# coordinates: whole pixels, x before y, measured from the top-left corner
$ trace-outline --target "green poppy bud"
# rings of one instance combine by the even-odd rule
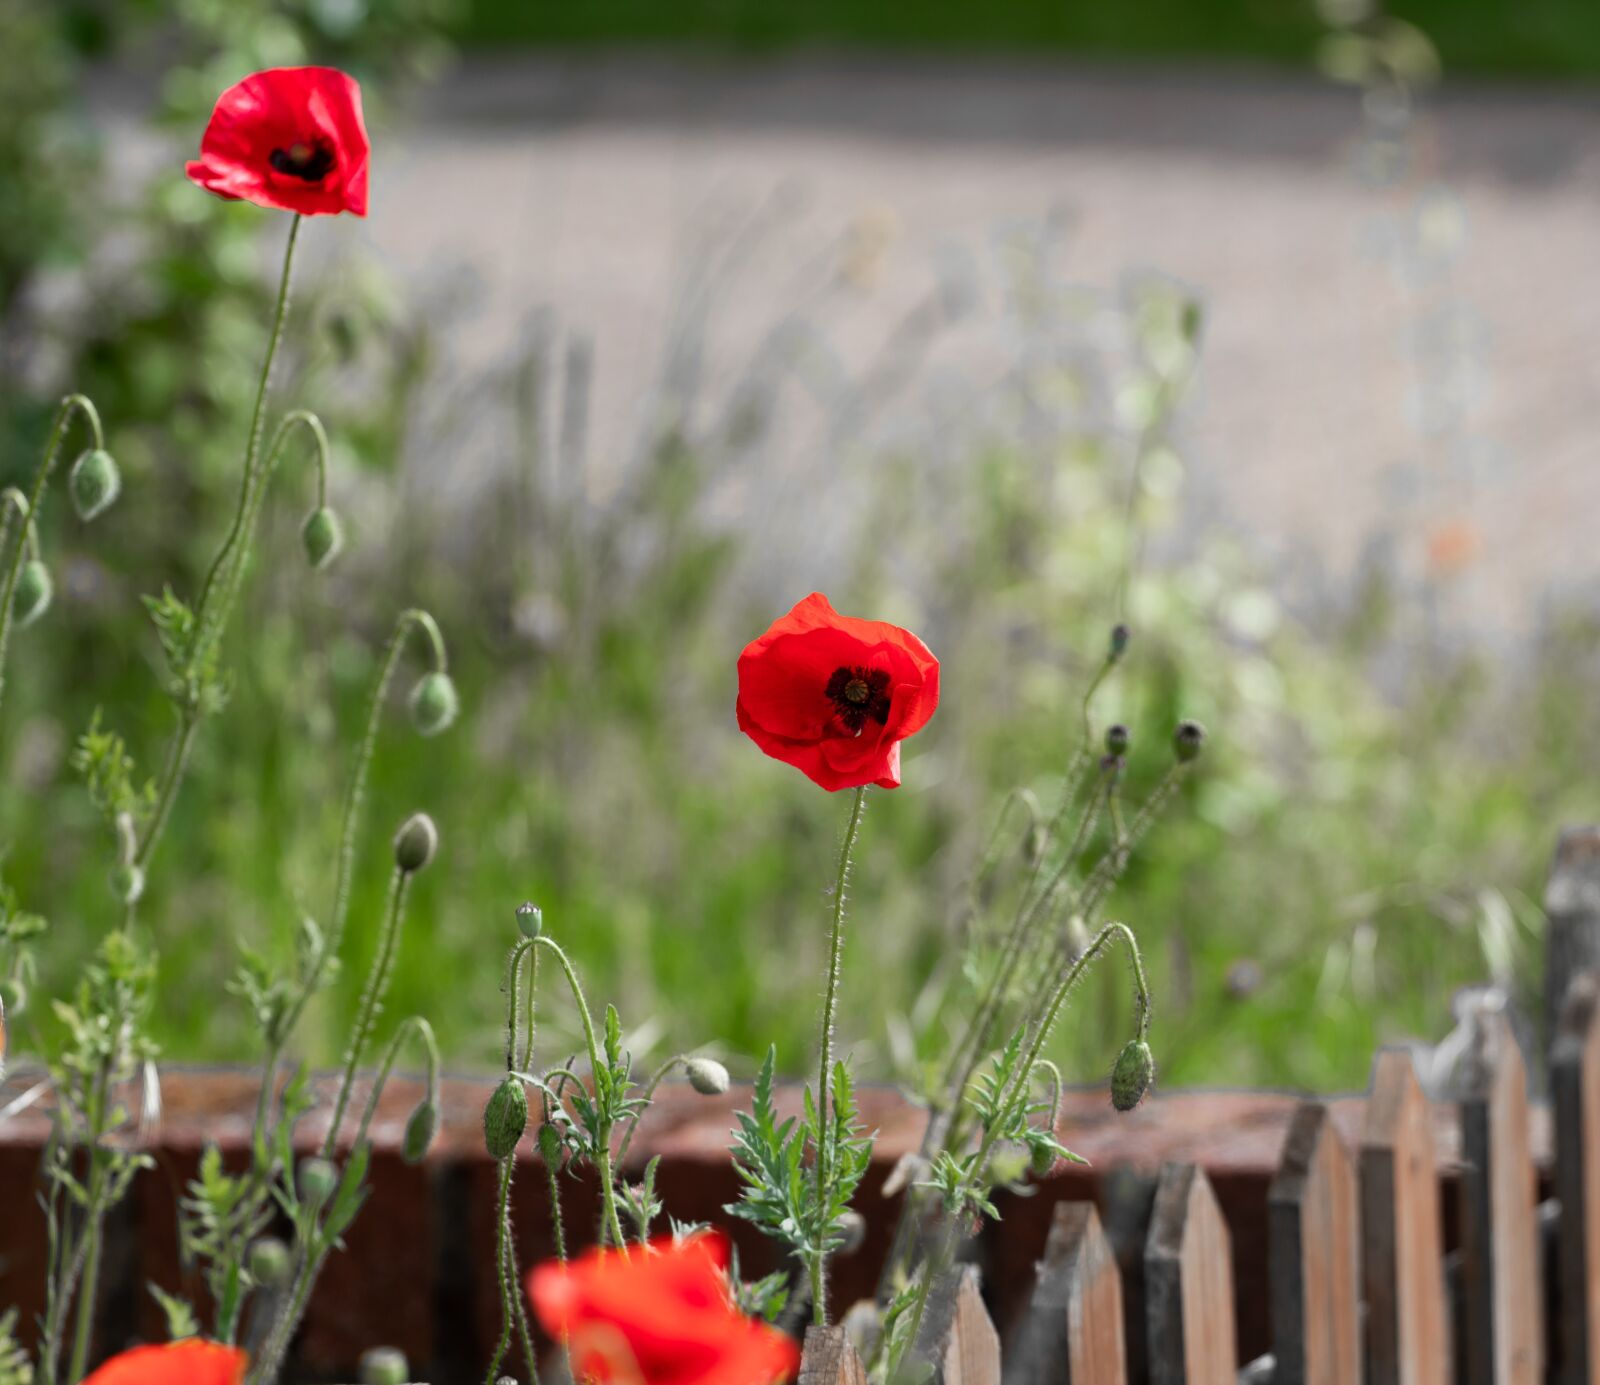
[[[412,689],[409,699],[409,709],[413,724],[422,736],[433,736],[446,730],[455,720],[459,711],[459,699],[454,683],[446,672],[434,671],[423,676]]]
[[[18,575],[13,598],[13,614],[19,628],[26,628],[40,618],[50,606],[53,595],[53,582],[48,568],[39,560],[30,560],[24,563]]]
[[[519,932],[523,938],[533,942],[542,935],[542,911],[531,902],[526,902],[516,909],[516,918]]]
[[[1108,728],[1105,739],[1106,753],[1111,757],[1120,758],[1126,755],[1131,744],[1131,734],[1125,725],[1118,723]]]
[[[491,1157],[497,1160],[506,1158],[513,1154],[526,1128],[528,1120],[528,1105],[525,1091],[521,1080],[508,1075],[495,1090],[486,1107],[484,1117],[485,1145]]]
[[[1056,1153],[1051,1147],[1041,1142],[1032,1146],[1030,1156],[1030,1163],[1033,1174],[1040,1178],[1047,1177],[1053,1170],[1057,1161]]]
[[[729,1071],[720,1063],[709,1058],[697,1057],[686,1060],[685,1069],[689,1082],[696,1092],[706,1096],[721,1096],[729,1090],[730,1082]]]
[[[439,1124],[439,1111],[436,1103],[431,1097],[425,1099],[413,1112],[407,1124],[402,1145],[402,1156],[408,1164],[420,1164],[426,1156],[436,1136]]]
[[[270,1237],[264,1237],[253,1242],[249,1248],[247,1262],[250,1275],[257,1285],[269,1288],[281,1287],[288,1282],[291,1267],[289,1252],[283,1241]]]
[[[434,858],[439,842],[437,827],[426,813],[415,813],[402,824],[394,840],[395,865],[406,874],[414,874],[426,868]]]
[[[323,507],[311,512],[302,529],[302,540],[307,559],[313,570],[323,570],[337,557],[343,546],[344,538],[341,524],[336,513],[331,508]]]
[[[298,1185],[302,1200],[311,1207],[321,1208],[332,1195],[338,1185],[339,1173],[332,1163],[325,1159],[314,1157],[301,1162],[298,1172]]]
[[[1153,1055],[1147,1043],[1136,1039],[1128,1042],[1119,1055],[1114,1065],[1111,1080],[1112,1105],[1119,1111],[1126,1112],[1135,1108],[1147,1093],[1154,1080],[1155,1070]]]
[[[112,504],[120,493],[121,481],[119,470],[110,454],[100,448],[83,452],[75,462],[69,476],[69,490],[74,507],[81,520],[91,521]]]
[[[142,895],[145,884],[145,875],[141,867],[132,862],[120,862],[111,869],[110,882],[114,897],[125,906],[130,906],[138,902]]]
[[[1108,657],[1110,661],[1114,662],[1120,659],[1127,649],[1131,636],[1130,628],[1125,623],[1119,623],[1113,627],[1110,638]]]
[[[1174,751],[1179,762],[1188,763],[1194,761],[1201,752],[1205,737],[1204,728],[1197,722],[1190,719],[1180,722],[1174,733]]]
[[[359,1361],[358,1374],[361,1385],[405,1385],[410,1379],[409,1364],[404,1352],[392,1347],[375,1347],[364,1352]]]
[[[554,1168],[561,1157],[563,1144],[560,1132],[553,1123],[544,1123],[540,1128],[538,1135],[538,1144],[541,1157],[547,1166]]]

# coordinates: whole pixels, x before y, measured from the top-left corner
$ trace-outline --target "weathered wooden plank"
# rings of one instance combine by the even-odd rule
[[[982,1300],[978,1267],[960,1264],[934,1285],[918,1341],[918,1353],[935,1364],[934,1385],[1001,1385],[1001,1360],[999,1336]]]
[[[827,1327],[812,1325],[806,1330],[798,1385],[867,1385],[867,1376],[861,1360],[842,1327],[837,1326]]]
[[[1554,1187],[1561,1210],[1556,1232],[1558,1242],[1559,1316],[1557,1339],[1560,1345],[1563,1385],[1600,1385],[1600,979],[1588,972],[1572,983],[1561,1011],[1550,1060],[1555,1133]]]
[[[1545,1031],[1553,1045],[1569,983],[1582,973],[1600,969],[1600,824],[1568,827],[1561,832],[1547,880],[1544,903],[1546,915],[1544,997]]]
[[[1296,1112],[1268,1198],[1268,1224],[1275,1379],[1279,1385],[1362,1385],[1357,1182],[1352,1160],[1323,1103],[1305,1101]]]
[[[1445,1385],[1451,1377],[1451,1355],[1441,1254],[1439,1193],[1429,1112],[1407,1049],[1382,1049],[1376,1057],[1359,1158],[1363,1276],[1368,1314],[1367,1385]]]
[[[1008,1385],[1126,1385],[1128,1377],[1125,1359],[1121,1279],[1116,1260],[1092,1202],[1069,1202],[1058,1204],[1030,1303],[1006,1354],[1004,1378]]]
[[[1235,1385],[1238,1369],[1232,1284],[1231,1244],[1228,1231],[1204,1171],[1191,1164],[1168,1164],[1161,1173],[1145,1256],[1149,1379],[1153,1385]]]
[[[1527,1081],[1522,1056],[1503,1009],[1481,1006],[1468,1017],[1469,1030],[1460,1109],[1464,1161],[1461,1176],[1465,1364],[1467,1385],[1535,1385],[1543,1379],[1543,1323],[1539,1237],[1536,1217],[1537,1177],[1530,1150]]]

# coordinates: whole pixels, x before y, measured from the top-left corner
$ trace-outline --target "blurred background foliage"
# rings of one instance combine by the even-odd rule
[[[1143,558],[1125,596],[1135,644],[1096,707],[1133,726],[1132,795],[1160,775],[1177,718],[1198,716],[1212,731],[1206,764],[1140,855],[1111,908],[1146,939],[1158,1001],[1155,1042],[1167,1082],[1359,1085],[1376,1041],[1443,1029],[1452,989],[1490,974],[1536,994],[1538,890],[1557,824],[1585,807],[1572,767],[1597,762],[1590,700],[1600,635],[1591,618],[1549,622],[1514,669],[1420,642],[1405,599],[1376,571],[1347,599],[1302,620],[1236,545],[1186,528],[1181,406],[1205,342],[1186,290],[1158,279],[1129,280],[1091,301],[1044,305],[1026,245],[998,267],[1019,342],[1004,379],[929,387],[916,430],[869,430],[862,422],[960,295],[935,293],[887,356],[835,399],[811,469],[775,471],[797,369],[790,322],[724,398],[705,399],[693,365],[704,303],[680,323],[621,488],[600,504],[583,487],[586,342],[549,320],[453,414],[420,405],[440,375],[430,305],[334,249],[331,235],[302,277],[276,400],[318,409],[335,437],[338,503],[351,520],[355,548],[326,580],[306,574],[297,543],[310,477],[284,466],[232,650],[237,692],[206,734],[141,914],[163,955],[159,1035],[176,1057],[245,1059],[250,1027],[227,990],[238,944],[286,957],[297,917],[327,913],[340,794],[377,654],[398,611],[425,604],[443,623],[467,714],[442,741],[417,741],[397,706],[381,741],[350,939],[357,958],[372,946],[392,827],[418,807],[438,818],[446,848],[417,891],[391,1008],[426,1013],[463,1064],[493,1054],[499,973],[516,903],[533,896],[602,999],[616,997],[639,1047],[714,1044],[737,1063],[774,1042],[790,1071],[808,1063],[825,921],[822,895],[843,807],[745,743],[732,726],[733,657],[801,591],[765,567],[772,534],[803,535],[825,553],[835,604],[915,627],[944,660],[945,701],[935,726],[908,749],[905,789],[873,796],[855,888],[841,1029],[871,1076],[913,1073],[966,927],[964,883],[1004,794],[1023,783],[1048,800],[1118,604],[1133,515]],[[168,730],[140,594],[193,585],[228,516],[283,219],[200,195],[177,172],[218,91],[249,68],[317,59],[361,75],[376,139],[448,56],[447,35],[548,37],[581,12],[593,35],[655,36],[667,7],[450,7],[436,0],[164,0],[114,6],[17,0],[0,12],[8,119],[0,123],[0,485],[34,466],[52,398],[70,383],[99,402],[128,484],[116,513],[88,536],[57,500],[44,519],[63,599],[17,646],[0,744],[6,879],[54,924],[36,992],[65,986],[109,918],[105,842],[67,763],[72,742],[100,706],[148,772]],[[84,97],[113,61],[163,70],[147,169],[108,167]],[[996,41],[1069,41],[1080,20],[1120,52],[1140,45],[1129,9],[1017,5],[961,11]],[[1304,51],[1322,30],[1297,9],[1211,7],[1204,41],[1240,53]],[[1070,1073],[1089,1079],[1110,1063],[1125,986],[1089,987],[1060,1039]],[[800,34],[938,39],[938,6],[909,35],[882,5],[782,7]],[[434,478],[466,449],[500,451],[496,485],[450,507]],[[674,7],[674,27],[751,38],[741,6]],[[1488,24],[1489,6],[1461,5],[1435,29],[1446,54]],[[1163,43],[1198,34],[1194,8],[1160,6]],[[313,1022],[315,1060],[334,1057],[332,1013]],[[1525,9],[1529,34],[1565,13],[1552,1]]]
[[[1095,4],[1082,0],[994,0],[982,5],[953,0],[803,0],[778,5],[762,0],[597,0],[581,5],[529,3],[524,0],[469,0],[456,27],[463,40],[474,43],[558,43],[675,42],[762,47],[817,43],[944,51],[1042,51],[1096,58],[1223,59],[1302,65],[1321,37],[1323,23],[1341,24],[1380,8],[1367,0],[1144,0],[1131,4]],[[1397,0],[1380,7],[1393,19],[1431,36],[1450,70],[1473,74],[1592,78],[1600,69],[1600,14],[1585,0]]]

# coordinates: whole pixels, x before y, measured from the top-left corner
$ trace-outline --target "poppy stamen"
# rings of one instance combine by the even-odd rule
[[[830,675],[825,692],[827,697],[834,705],[838,720],[853,735],[859,735],[869,717],[881,726],[887,723],[890,704],[890,676],[887,671],[859,667],[841,666]]]
[[[270,166],[276,171],[308,183],[320,182],[333,170],[336,161],[334,151],[326,140],[317,139],[309,142],[298,141],[286,148],[274,148],[269,155]]]

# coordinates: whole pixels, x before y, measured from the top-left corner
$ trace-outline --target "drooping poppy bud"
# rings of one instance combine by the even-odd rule
[[[441,733],[455,721],[459,711],[459,698],[454,684],[449,675],[441,671],[434,671],[424,675],[412,689],[409,699],[409,709],[413,725],[425,737]]]
[[[542,935],[542,911],[531,902],[524,902],[516,911],[516,918],[519,932],[523,938],[533,942]]]
[[[1136,1039],[1128,1042],[1119,1055],[1113,1068],[1111,1080],[1111,1094],[1114,1107],[1121,1112],[1132,1111],[1147,1093],[1154,1080],[1155,1070],[1153,1055],[1147,1043]]]
[[[69,474],[69,489],[73,505],[80,518],[86,522],[94,519],[112,504],[120,493],[121,479],[118,467],[109,453],[99,448],[86,451],[78,457]]]
[[[28,627],[40,618],[50,606],[53,595],[53,583],[49,570],[40,560],[30,560],[24,563],[18,575],[13,598],[13,615],[19,629]]]
[[[1118,723],[1108,728],[1105,740],[1106,752],[1109,756],[1119,759],[1126,755],[1131,745],[1131,733],[1125,725]]]
[[[725,1094],[729,1090],[730,1076],[724,1065],[710,1058],[694,1057],[685,1061],[685,1069],[689,1082],[697,1093],[707,1096],[717,1096]]]
[[[253,1242],[248,1250],[247,1263],[251,1278],[259,1285],[269,1288],[281,1287],[288,1282],[291,1267],[288,1249],[282,1241],[272,1237],[263,1237]]]
[[[431,863],[438,849],[439,839],[437,829],[431,818],[426,813],[415,813],[403,823],[394,840],[395,865],[405,874],[414,874],[424,869]]]
[[[1197,721],[1185,720],[1180,722],[1174,733],[1174,750],[1179,762],[1188,763],[1193,761],[1200,755],[1205,739],[1204,729]]]
[[[331,508],[323,507],[314,511],[308,516],[302,529],[302,543],[308,562],[313,570],[320,571],[332,563],[342,549],[344,540],[342,525],[336,513]]]
[[[538,1144],[541,1156],[546,1165],[553,1168],[559,1161],[563,1145],[560,1132],[554,1124],[547,1122],[541,1126],[538,1135]]]
[[[1124,623],[1119,623],[1112,628],[1109,642],[1108,659],[1112,662],[1119,660],[1126,651],[1130,641],[1131,635],[1129,627]]]
[[[528,1107],[526,1093],[520,1079],[507,1075],[498,1086],[486,1106],[483,1123],[486,1148],[491,1157],[497,1160],[508,1157],[513,1154],[526,1129],[528,1121]]]
[[[426,1156],[436,1136],[439,1124],[439,1110],[436,1102],[430,1097],[424,1099],[416,1108],[409,1119],[403,1136],[402,1155],[407,1164],[420,1164]]]
[[[1030,1157],[1030,1166],[1035,1176],[1041,1178],[1047,1177],[1053,1170],[1057,1161],[1057,1154],[1048,1144],[1041,1142],[1032,1146]]]
[[[298,1171],[298,1184],[301,1197],[308,1206],[319,1208],[324,1205],[337,1187],[339,1179],[338,1171],[330,1161],[316,1156],[302,1162]]]

